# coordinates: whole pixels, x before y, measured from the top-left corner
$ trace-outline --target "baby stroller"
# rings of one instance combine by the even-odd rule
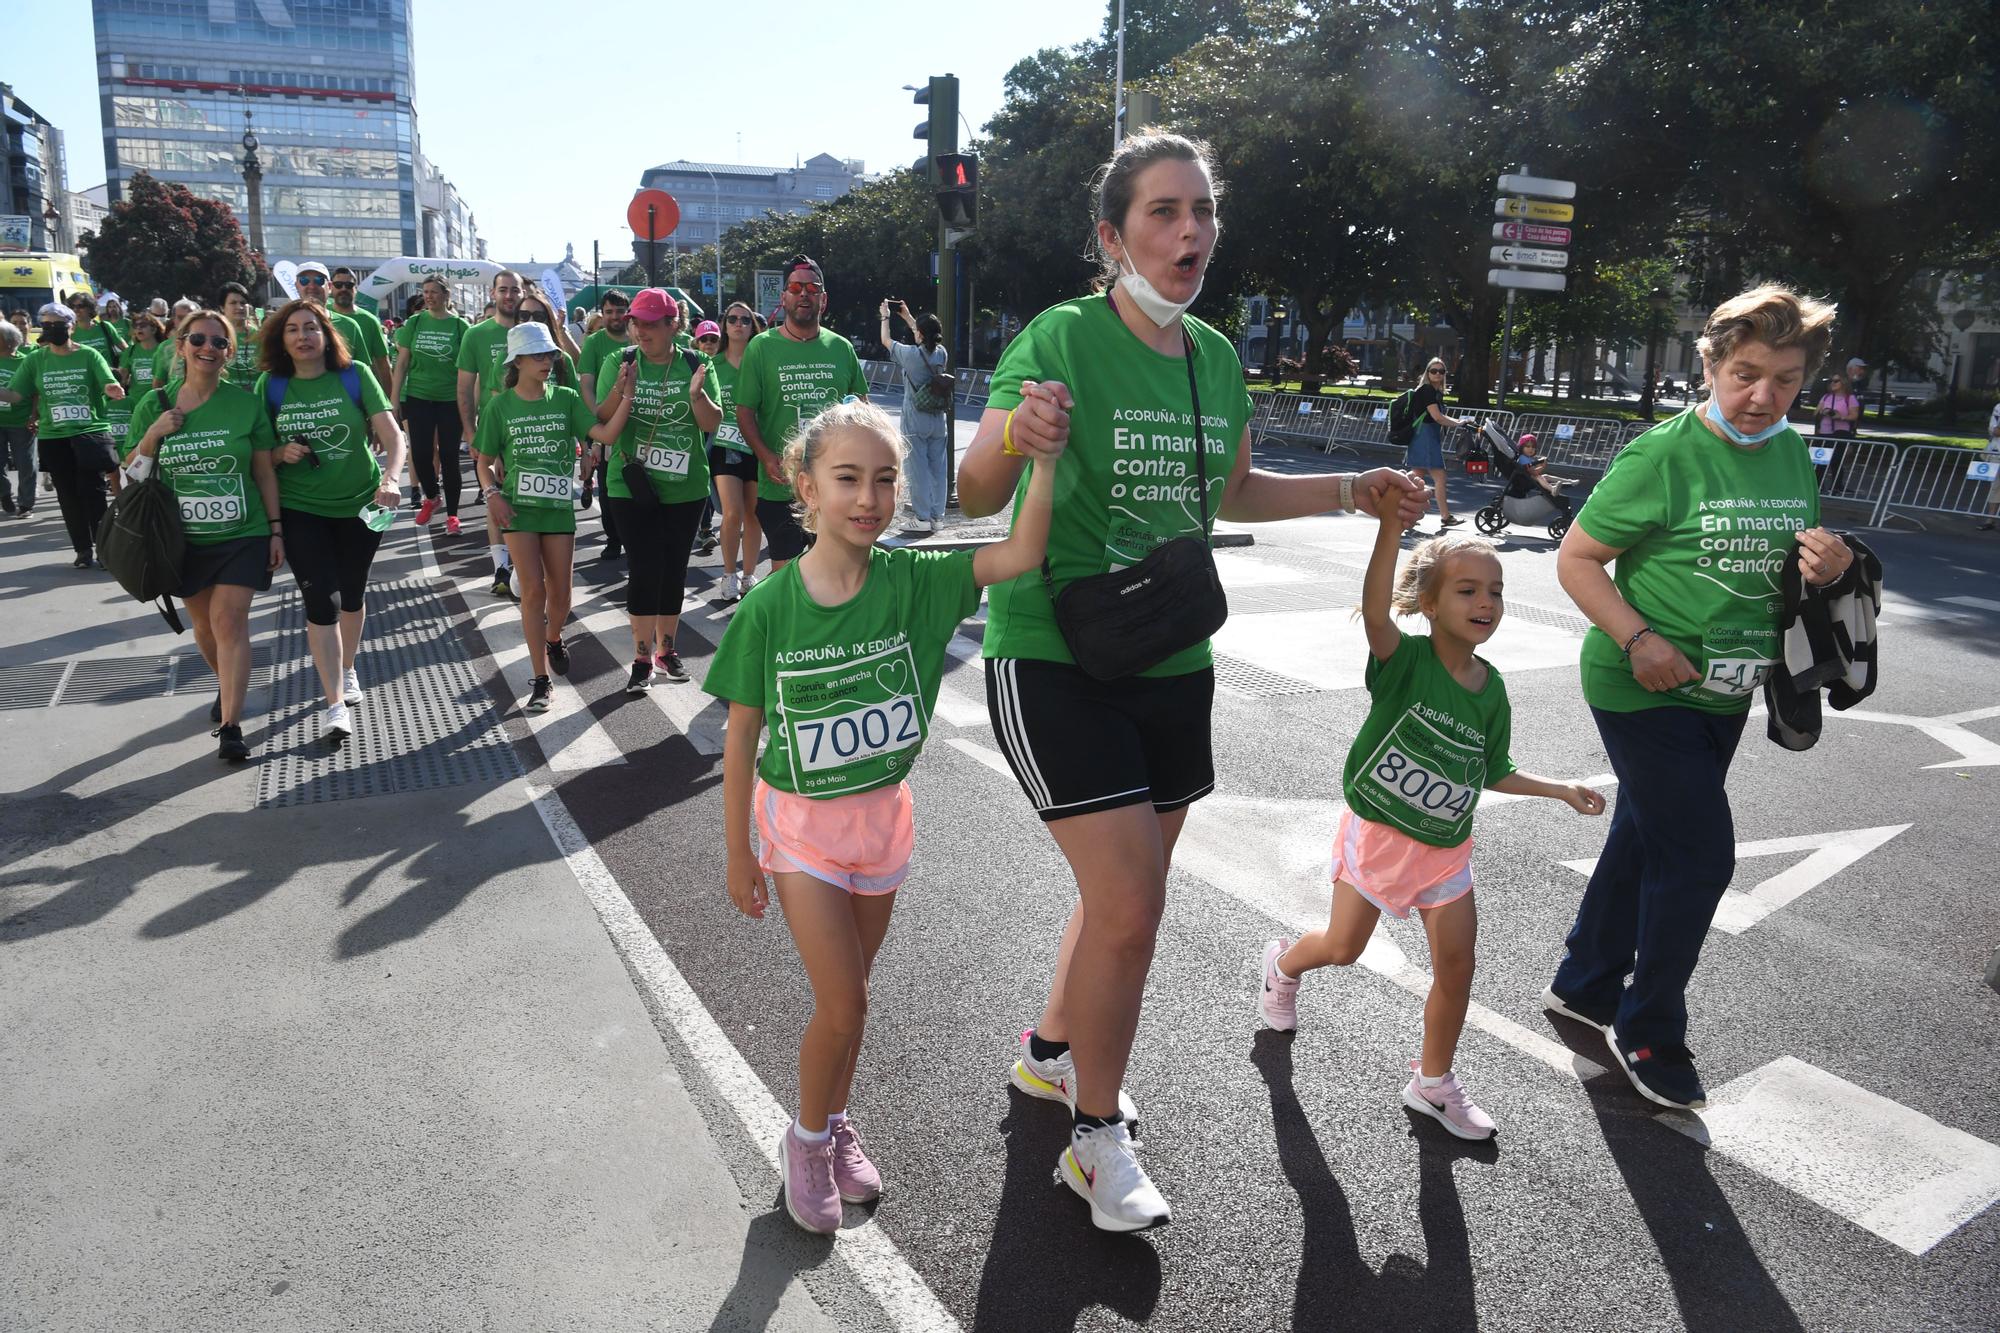
[[[1474,524],[1483,535],[1496,535],[1513,523],[1526,526],[1545,525],[1550,538],[1560,541],[1569,528],[1574,509],[1566,495],[1551,495],[1537,484],[1531,470],[1536,436],[1527,434],[1512,442],[1491,420],[1480,426],[1479,439],[1495,473],[1507,481],[1505,492],[1474,514]],[[1559,490],[1573,483],[1568,479],[1552,479]]]

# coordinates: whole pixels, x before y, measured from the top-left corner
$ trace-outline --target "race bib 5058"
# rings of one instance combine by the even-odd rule
[[[571,475],[524,471],[518,474],[516,480],[518,498],[521,503],[533,505],[557,505],[571,503],[574,492],[574,479]]]

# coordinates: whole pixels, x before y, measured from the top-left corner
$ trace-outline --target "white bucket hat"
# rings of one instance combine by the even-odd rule
[[[508,332],[505,363],[510,364],[520,356],[560,351],[548,328],[539,322],[528,321],[514,325]]]

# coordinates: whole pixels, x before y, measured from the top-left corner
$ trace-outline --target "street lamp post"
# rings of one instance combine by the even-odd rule
[[[1648,296],[1649,314],[1647,329],[1646,353],[1640,410],[1643,420],[1653,421],[1655,412],[1655,352],[1660,333],[1660,321],[1672,310],[1673,296],[1666,288],[1655,287]]]
[[[244,152],[242,171],[246,186],[250,243],[253,253],[262,259],[265,253],[261,196],[262,169],[258,154],[259,142],[254,133],[251,111],[246,107],[244,114],[246,126],[241,142]],[[268,290],[260,282],[257,302],[260,306],[268,304]]]

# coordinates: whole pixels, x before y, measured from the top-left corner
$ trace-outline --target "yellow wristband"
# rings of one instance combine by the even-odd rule
[[[1003,454],[1017,457],[1022,456],[1021,451],[1013,445],[1011,438],[1011,424],[1015,409],[1010,409],[1003,424],[1002,444]]]

